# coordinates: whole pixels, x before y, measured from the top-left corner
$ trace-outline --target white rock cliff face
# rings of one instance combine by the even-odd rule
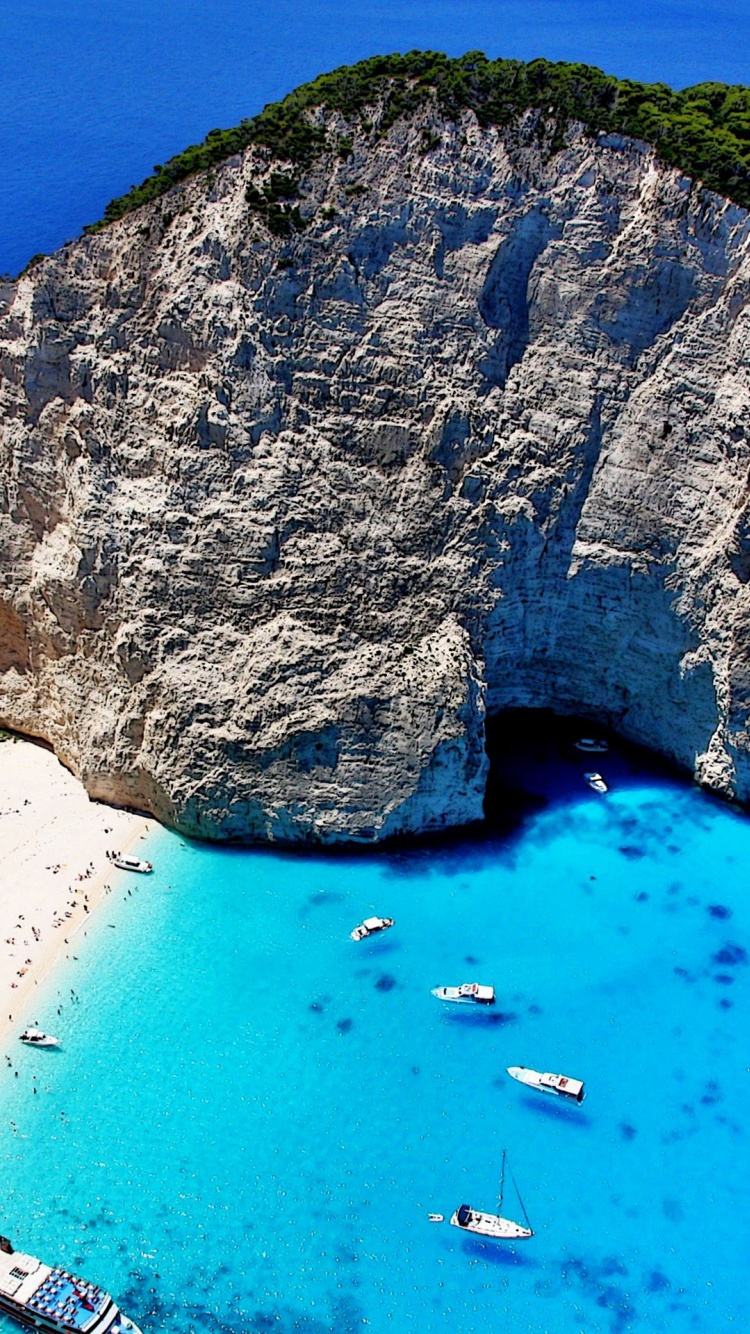
[[[747,495],[750,376],[750,227],[747,213],[658,165],[644,145],[570,132],[567,149],[549,158],[537,148],[532,115],[511,133],[440,121],[427,108],[377,140],[331,116],[331,134],[355,133],[351,159],[325,158],[301,182],[307,230],[287,240],[272,237],[244,196],[278,165],[254,149],[97,235],[70,245],[4,291],[0,332],[0,722],[47,739],[94,796],[144,808],[191,834],[254,840],[367,841],[479,819],[486,776],[484,717],[516,705],[587,714],[670,757],[720,792],[750,798],[750,512]]]

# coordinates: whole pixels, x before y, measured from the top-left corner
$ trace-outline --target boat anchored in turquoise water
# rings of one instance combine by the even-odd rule
[[[365,920],[353,930],[350,934],[351,939],[355,941],[361,940],[369,936],[388,929],[394,925],[394,919],[390,918],[373,916]]]
[[[148,874],[153,871],[153,866],[151,862],[139,859],[129,855],[123,855],[117,854],[112,859],[115,866],[119,869],[126,870]]]
[[[468,1205],[462,1204],[453,1214],[450,1219],[450,1224],[470,1233],[498,1240],[507,1240],[528,1239],[534,1235],[519,1191],[511,1172],[508,1168],[518,1200],[519,1205],[525,1221],[525,1225],[503,1217],[500,1213],[494,1214],[471,1209]],[[503,1153],[498,1210],[502,1209],[507,1156],[505,1149]]]
[[[508,1067],[507,1072],[511,1077],[529,1087],[538,1091],[560,1097],[567,1101],[582,1103],[585,1097],[584,1085],[582,1081],[558,1074],[544,1073],[523,1066],[519,1067]]]
[[[34,1028],[28,1028],[20,1036],[20,1041],[29,1046],[40,1047],[55,1047],[59,1046],[59,1039],[51,1035],[46,1034],[42,1031]]]
[[[475,983],[456,986],[442,986],[434,988],[431,993],[440,1000],[461,1004],[494,1004],[495,1000],[494,987]]]
[[[109,1294],[99,1287],[59,1268],[48,1266],[30,1255],[15,1251],[7,1238],[0,1238],[0,1310],[27,1327],[56,1334],[142,1334],[134,1322],[120,1311]]]

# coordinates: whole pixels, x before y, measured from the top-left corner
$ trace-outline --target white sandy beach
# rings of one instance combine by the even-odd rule
[[[107,890],[128,873],[118,871],[107,858],[107,851],[138,851],[134,845],[157,824],[151,819],[91,801],[80,783],[64,768],[50,751],[29,741],[11,738],[0,743],[0,997],[0,1037],[34,1019],[30,1012],[36,986],[60,956],[65,954]]]

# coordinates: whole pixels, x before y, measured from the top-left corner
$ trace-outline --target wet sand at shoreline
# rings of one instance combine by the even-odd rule
[[[33,1022],[32,1008],[36,986],[60,957],[71,952],[77,935],[104,896],[131,878],[112,864],[107,852],[138,854],[138,841],[157,826],[151,819],[90,800],[82,785],[63,767],[52,752],[32,742],[11,737],[0,744],[0,1038]]]

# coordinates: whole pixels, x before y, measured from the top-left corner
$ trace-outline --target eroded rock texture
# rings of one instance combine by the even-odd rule
[[[304,233],[274,238],[244,196],[277,166],[255,150],[49,259],[3,294],[0,468],[0,721],[48,739],[93,795],[143,807],[190,833],[252,839],[367,840],[479,818],[486,775],[484,712],[529,705],[587,714],[674,759],[721,792],[750,796],[748,413],[750,335],[748,214],[657,165],[645,146],[570,132],[567,149],[551,157],[539,151],[532,114],[510,133],[437,121],[428,108],[378,138],[331,116],[331,138],[353,134],[353,156],[330,155],[302,180]]]

